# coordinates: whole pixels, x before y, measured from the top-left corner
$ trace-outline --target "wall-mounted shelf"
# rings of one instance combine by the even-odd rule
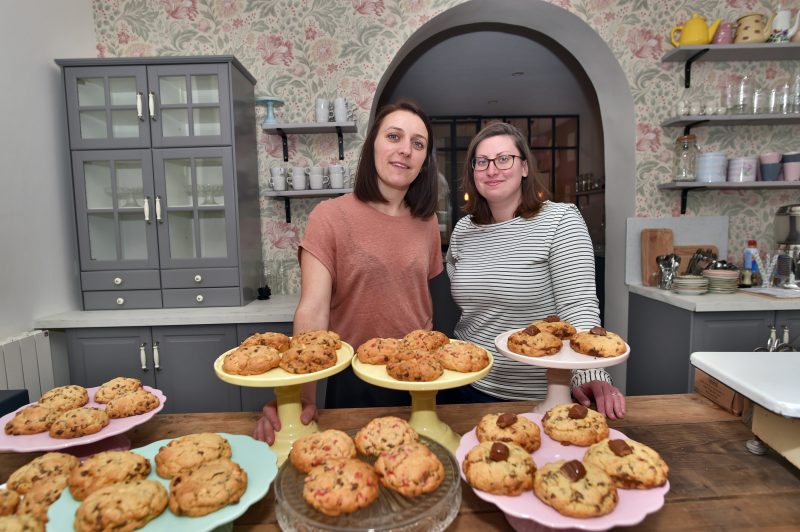
[[[659,184],[657,189],[664,190],[681,190],[681,214],[685,214],[687,201],[688,192],[692,190],[715,189],[737,190],[752,189],[791,189],[800,188],[800,182],[774,181],[755,181],[753,182],[723,182],[717,183],[695,182],[675,182]]]
[[[357,132],[356,122],[337,122],[313,123],[288,123],[262,124],[262,129],[269,134],[277,134],[281,136],[283,144],[283,151],[284,161],[288,161],[288,149],[287,134],[311,134],[336,133],[338,138],[339,156],[340,161],[344,159],[343,137],[343,133]]]
[[[575,192],[575,196],[585,196],[605,193],[605,189],[603,188],[598,188],[600,189],[596,189],[585,191],[581,191]]]
[[[290,199],[295,198],[325,197],[342,195],[352,192],[353,188],[345,188],[343,189],[325,189],[313,190],[315,189],[301,190],[269,191],[262,194],[267,197],[283,198],[285,204],[286,222],[290,224],[291,220]]]
[[[661,62],[684,62],[685,78],[684,86],[688,89],[691,85],[691,67],[694,61],[701,60],[711,62],[773,60],[771,61],[794,60],[800,59],[800,43],[762,43],[754,44],[688,45],[679,47],[666,53],[662,58]]]
[[[697,115],[679,116],[671,117],[661,123],[661,127],[684,127],[684,134],[688,134],[693,127],[700,126],[723,126],[746,125],[775,125],[800,124],[800,114],[745,114],[741,115]]]

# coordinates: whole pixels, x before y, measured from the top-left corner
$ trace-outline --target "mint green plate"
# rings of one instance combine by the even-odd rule
[[[277,457],[267,444],[247,436],[218,433],[229,441],[232,449],[232,460],[240,465],[248,475],[248,487],[237,504],[230,505],[208,515],[199,517],[175,516],[167,507],[163,513],[140,530],[146,531],[193,532],[209,531],[233,521],[247,510],[250,506],[264,497],[277,473]],[[74,516],[80,503],[70,496],[68,487],[48,511],[48,531],[73,531]],[[172,440],[165,439],[131,451],[146,457],[150,460],[152,469],[148,479],[160,481],[169,492],[169,481],[156,475],[154,458],[160,448]]]

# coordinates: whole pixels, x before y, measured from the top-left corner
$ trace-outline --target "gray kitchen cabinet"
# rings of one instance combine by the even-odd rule
[[[633,395],[684,393],[693,391],[694,371],[689,360],[691,353],[701,351],[724,351],[733,352],[752,351],[759,347],[765,347],[769,334],[769,326],[775,324],[780,332],[781,323],[787,323],[795,339],[800,333],[800,311],[739,311],[695,312],[632,293],[629,295],[628,342],[631,348],[631,354],[627,361],[626,394]]]
[[[115,377],[122,376],[139,378],[145,385],[161,389],[167,398],[163,413],[233,411],[240,411],[242,405],[239,387],[221,381],[214,372],[213,363],[223,352],[237,345],[236,325],[199,325],[191,326],[100,328],[67,329],[68,355],[71,383],[89,387],[97,386]]]
[[[178,57],[57,60],[63,70],[76,211],[76,221],[84,310],[137,308],[239,306],[255,300],[263,269],[261,256],[254,95],[255,79],[231,56]]]

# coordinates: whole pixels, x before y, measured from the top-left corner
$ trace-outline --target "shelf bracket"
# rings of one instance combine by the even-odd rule
[[[281,136],[282,140],[283,154],[283,158],[284,162],[288,162],[288,143],[287,136],[283,129],[277,127],[277,133]]]
[[[339,159],[340,160],[344,160],[343,134],[342,130],[340,126],[336,126],[336,131],[338,139]]]
[[[680,212],[683,216],[686,212],[688,196],[688,193],[690,189],[686,188],[681,190],[681,207]],[[288,219],[288,215],[287,213],[287,217]],[[288,209],[287,212],[288,214]]]
[[[692,128],[701,124],[708,122],[710,120],[699,120],[686,125],[685,124],[684,131],[684,135],[689,135]]]
[[[287,223],[291,223],[291,203],[289,197],[284,197],[285,217],[286,224]]]
[[[691,74],[692,64],[702,56],[710,50],[707,48],[698,52],[691,57],[687,59],[684,66],[685,76],[685,80],[684,84],[685,88],[690,88],[691,84]]]

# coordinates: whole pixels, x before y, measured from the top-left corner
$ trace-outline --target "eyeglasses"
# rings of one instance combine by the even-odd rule
[[[497,170],[507,170],[513,167],[516,158],[525,159],[521,156],[506,154],[502,154],[494,158],[478,157],[472,159],[471,164],[472,168],[479,171],[483,171],[488,170],[490,163],[494,163]]]

